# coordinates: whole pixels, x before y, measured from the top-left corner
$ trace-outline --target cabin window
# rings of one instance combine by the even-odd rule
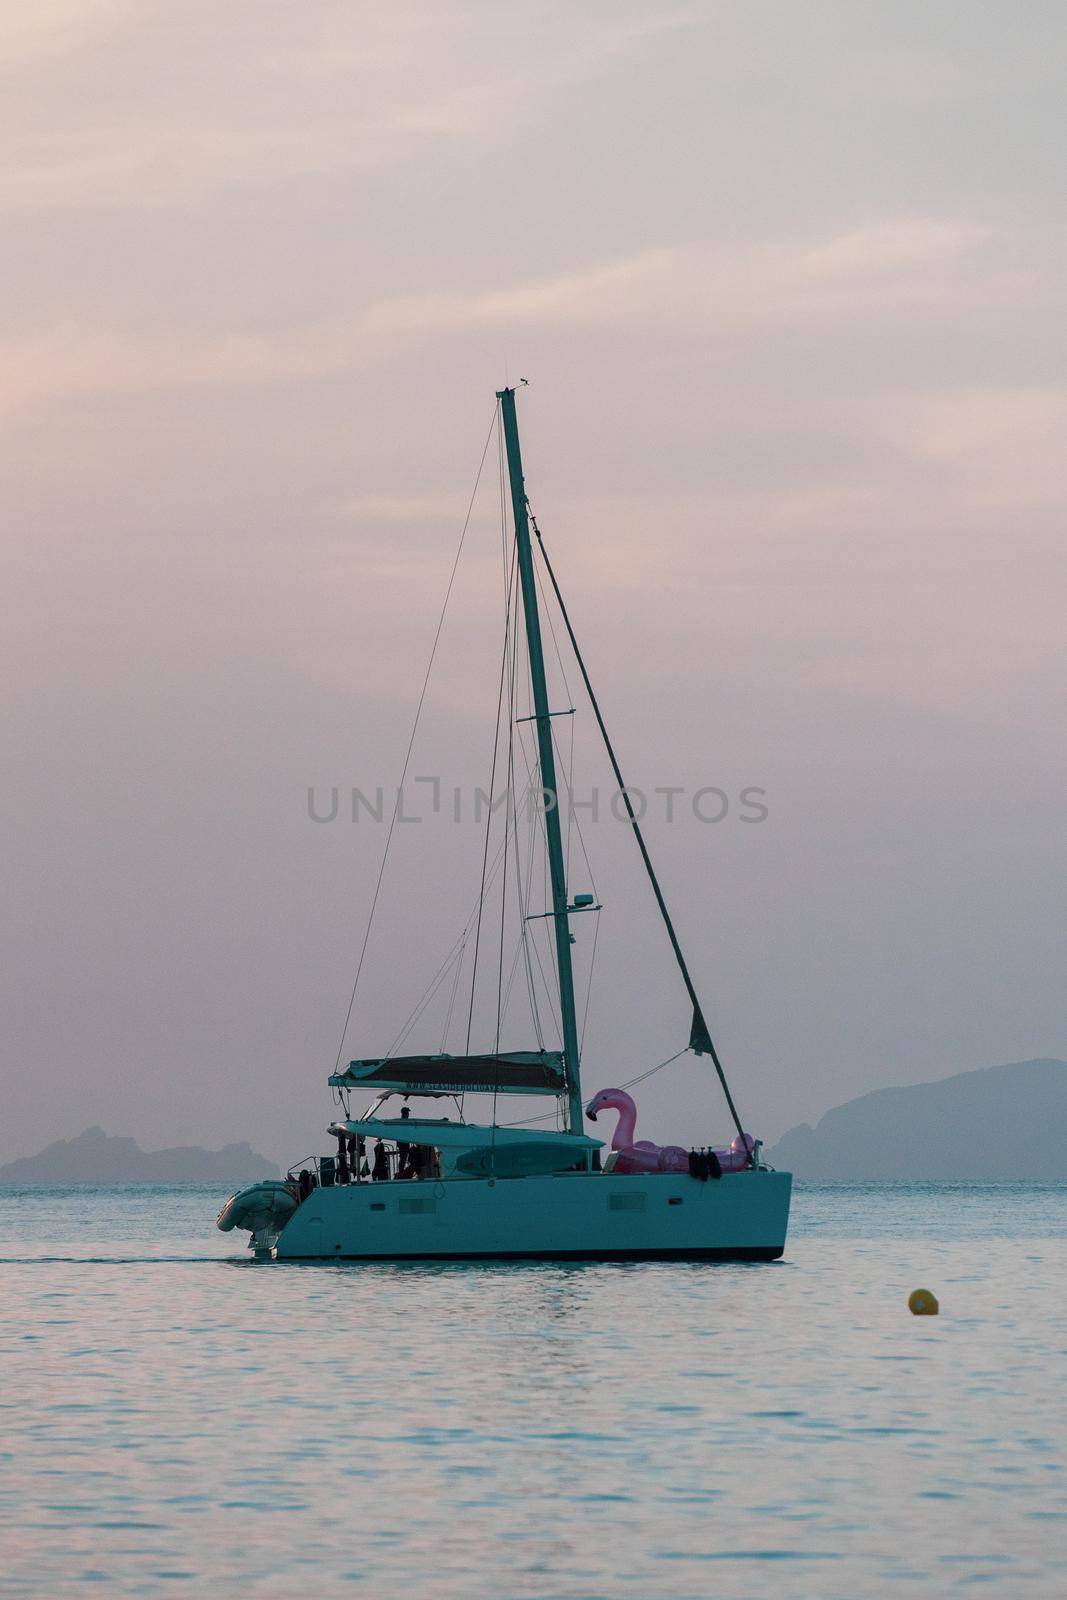
[[[647,1195],[642,1192],[637,1193],[622,1193],[608,1195],[608,1209],[615,1211],[625,1211],[634,1212],[647,1210]]]

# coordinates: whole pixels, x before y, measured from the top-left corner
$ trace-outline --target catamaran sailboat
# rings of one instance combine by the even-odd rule
[[[287,1260],[520,1259],[524,1258],[774,1260],[784,1253],[792,1175],[772,1170],[761,1159],[759,1142],[744,1131],[590,681],[559,586],[526,495],[513,388],[497,392],[497,412],[511,504],[509,626],[512,630],[509,723],[533,723],[540,835],[547,861],[549,951],[560,1047],[529,1049],[501,1049],[499,992],[494,1046],[479,1053],[390,1054],[351,1060],[327,1079],[344,1114],[328,1126],[337,1151],[292,1167],[285,1181],[264,1181],[230,1197],[217,1218],[220,1229],[247,1228],[256,1258]],[[602,1090],[584,1109],[580,1073],[581,1040],[575,994],[572,919],[598,907],[592,894],[570,894],[558,799],[556,749],[545,660],[531,524],[538,553],[580,673],[692,1011],[687,1049],[707,1059],[717,1075],[736,1134],[729,1145],[659,1146],[634,1140],[636,1109],[625,1088]],[[500,1103],[516,1108],[530,1095],[556,1103],[550,1130],[497,1118]],[[520,598],[532,714],[516,719],[514,693]],[[584,1125],[609,1109],[619,1113],[609,1153]],[[491,1121],[466,1121],[466,1097],[492,1096]],[[521,905],[522,939],[537,917]],[[370,1094],[368,1108],[353,1114],[352,1096]]]

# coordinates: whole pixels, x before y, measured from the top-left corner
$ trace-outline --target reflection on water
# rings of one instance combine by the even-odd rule
[[[1052,1596],[1067,1591],[1063,1365],[1067,1350],[1067,1191],[1058,1186],[799,1186],[787,1258],[773,1266],[597,1264],[253,1265],[211,1224],[223,1196],[209,1189],[3,1190],[0,1338],[3,1348],[0,1525],[12,1550],[0,1570],[0,1595],[251,1595],[390,1593],[491,1597],[748,1596],[771,1586],[776,1596],[939,1595],[993,1582],[1004,1595]],[[920,1283],[939,1293],[941,1317],[912,1319],[905,1298]]]

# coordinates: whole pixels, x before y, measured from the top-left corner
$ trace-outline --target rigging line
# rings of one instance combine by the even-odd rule
[[[576,819],[573,803],[573,760],[576,716],[572,715],[570,719],[570,761],[565,762],[554,728],[550,723],[550,731],[560,767],[566,776],[566,791],[568,799],[565,853],[565,881],[570,884],[572,829]],[[535,577],[541,600],[541,612],[547,621],[568,704],[573,709],[575,701],[569,682],[548,599],[539,569],[535,566]],[[557,807],[561,804],[557,788]],[[585,863],[589,867],[588,854]]]
[[[425,1010],[426,1006],[437,992],[444,978],[465,946],[473,928],[481,898],[474,904],[462,928],[405,1020],[385,1055],[386,1060],[392,1056],[408,1035]],[[487,889],[492,886],[501,862],[502,850],[499,846],[489,869]]]
[[[560,766],[567,776],[567,791],[571,801],[568,807],[567,860],[567,882],[570,883],[570,825],[573,820],[590,885],[599,900],[599,895],[591,860],[579,819],[573,804],[573,750],[574,718],[571,722],[571,743],[572,751],[570,767],[565,762],[560,744],[553,729],[552,738]],[[579,1052],[580,1057],[584,1039],[590,1001],[600,916],[599,910],[596,915],[593,946],[591,954]]]
[[[551,902],[549,879],[548,839],[544,779],[541,768],[539,750],[535,750],[531,764],[524,737],[522,741],[523,753],[532,792],[536,792],[538,799],[534,801],[534,810],[545,843],[542,858],[541,904],[548,906]],[[537,937],[540,927],[533,934],[533,946],[549,1003],[554,1026],[558,1026],[562,1043],[562,1017],[560,1012],[559,1019],[551,996],[559,996],[560,990],[555,941],[549,930],[554,919],[548,918],[543,922],[552,980],[550,985],[541,960]],[[527,709],[532,712],[534,703],[532,683],[532,667],[527,659],[524,677]],[[535,743],[530,720],[529,724],[531,744]],[[534,785],[534,772],[538,781]]]
[[[573,802],[573,791],[571,787],[572,777],[568,773],[568,794],[570,802],[568,809],[569,818],[573,816],[574,825],[578,836],[586,869],[589,875],[590,885],[599,898],[591,861],[582,830]],[[558,741],[553,733],[554,745],[561,765],[565,765]],[[599,813],[595,811],[593,821],[597,820]],[[572,721],[572,738],[573,736],[573,719]]]
[[[520,920],[520,937],[528,994],[536,1037],[540,1048],[544,1049],[544,1041],[537,1001],[536,987],[529,947],[526,911],[530,900],[536,827],[535,817],[530,813],[527,826],[527,854],[525,892],[523,886],[523,875],[519,852],[518,825],[518,816],[515,817],[515,863],[518,909]]]
[[[498,958],[498,970],[495,1048],[499,1054],[501,1025],[501,1007],[508,884],[507,879],[508,849],[511,832],[511,812],[514,789],[514,713],[515,678],[515,653],[512,649],[509,675],[507,765],[504,829],[504,864],[501,876],[501,913]]]
[[[453,964],[451,959],[447,964],[445,970],[441,970],[409,1016],[400,1033],[392,1043],[385,1059],[390,1059],[402,1046],[416,1024],[420,1021],[426,1010],[441,988],[448,974],[447,967]],[[458,961],[458,955],[452,959]]]
[[[576,820],[572,801],[573,795],[573,761],[575,730],[575,716],[570,717],[570,763],[564,761],[562,751],[554,729],[550,727],[559,763],[566,776],[568,804],[565,864],[565,880],[569,883],[570,877],[572,825]],[[541,611],[547,621],[568,704],[573,708],[575,703],[555,628],[552,613],[539,569],[535,566],[535,576],[542,603]],[[588,855],[585,863],[589,867]],[[557,806],[560,797],[557,792]]]
[[[507,876],[508,847],[511,830],[510,814],[513,801],[514,767],[514,728],[516,655],[512,636],[512,642],[508,694],[508,733],[504,828],[504,864],[501,876],[501,901],[496,1008],[495,1053],[499,1059],[502,1019],[502,998],[508,881]],[[494,1079],[492,1110],[493,1140],[495,1144],[499,1079],[499,1064]],[[512,590],[516,586],[512,578]],[[516,593],[516,621],[517,617],[517,597]]]
[[[629,1089],[646,1080],[672,1064],[690,1051],[691,1047],[686,1045],[669,1058],[622,1084],[617,1086],[620,1089]],[[517,1127],[551,1120],[557,1113],[551,1112],[540,1116],[521,1119],[517,1121],[502,1125],[506,1127]]]
[[[532,966],[527,945],[527,932],[523,891],[523,871],[518,830],[518,813],[516,809],[513,825],[514,847],[511,854],[515,865],[517,911],[520,929],[502,1009],[506,1015],[521,956],[523,962],[532,1020],[539,1049],[544,1049],[544,1042],[533,981]],[[532,856],[532,833],[529,852]]]
[[[541,956],[536,935],[531,935],[529,941],[537,964],[537,968],[540,974],[553,1030],[562,1044],[562,1024],[553,997],[554,992],[553,985],[549,982]],[[545,924],[547,930],[547,918]],[[546,938],[549,936],[546,930]]]
[[[409,1013],[385,1054],[385,1059],[390,1059],[403,1043],[431,1000],[438,991],[448,972],[465,951],[466,940],[469,935],[475,913],[473,911],[439,966]]]
[[[590,958],[588,978],[580,1039],[579,1054],[584,1050],[584,1042],[588,1020],[595,965],[601,913],[597,910],[594,921],[594,933]]]
[[[466,1052],[469,1055],[475,998],[481,933],[486,887],[486,877],[493,813],[493,801],[500,740],[500,725],[508,660],[508,652],[511,629],[511,596],[509,591],[506,598],[507,602],[504,643],[499,684],[489,791],[489,804],[487,812],[480,893],[474,945],[471,987],[466,1036]],[[507,834],[505,829],[505,882],[506,878],[506,850]]]
[[[543,920],[546,940],[548,946],[550,965],[553,977],[554,992],[559,994],[560,984],[559,971],[555,941],[549,931],[554,925],[555,918],[547,911]],[[548,855],[545,851],[542,872],[542,891],[543,903],[548,907],[551,902]]]
[[[527,750],[523,731],[518,742],[527,772],[531,819],[531,833],[526,902],[529,903],[532,887],[533,863],[533,840],[538,829],[546,843],[546,848],[542,855],[544,904],[548,902],[547,834],[543,810],[543,790],[534,783],[534,765]],[[562,1038],[561,1025],[552,994],[558,993],[558,983],[555,979],[555,964],[554,943],[546,924],[546,937],[548,941],[550,963],[552,967],[554,983],[550,983],[546,975],[535,932],[529,935],[529,943],[532,948],[543,983],[553,1027]],[[528,929],[528,925],[524,919],[524,927]]]
[[[365,959],[390,847],[400,807],[403,787],[449,602],[480,482],[485,460],[497,421],[499,403],[494,408],[493,416],[480,459],[475,481],[462,528],[416,709],[383,853],[337,1053],[335,1071],[339,1068],[359,982]]]
[[[518,972],[520,959],[522,955],[522,941],[520,936],[515,943],[514,952],[509,970],[509,974],[503,997],[502,1017],[506,1018]]]
[[[542,855],[543,880],[542,885],[543,903],[547,905],[549,899],[547,845],[547,831],[543,808],[543,787],[534,781],[534,769],[540,775],[539,761],[535,754],[532,760],[526,744],[527,730],[533,718],[526,718],[517,744],[522,753],[527,776],[531,818],[530,852],[527,891],[527,905],[531,898],[533,869],[533,842],[538,829],[546,845]],[[553,995],[558,996],[558,980],[556,976],[554,942],[545,922],[545,934],[549,947],[549,959],[554,981],[549,982],[542,959],[535,930],[529,937],[529,945],[532,949],[541,977],[553,1029],[562,1042],[562,1025]],[[528,711],[532,709],[532,693],[529,662],[522,677],[526,696],[525,704]],[[533,739],[532,732],[529,736],[532,745]]]
[[[719,1079],[730,1113],[744,1146],[746,1138],[721,1062],[708,1028],[634,810],[612,745],[557,581],[535,517],[531,511],[530,520],[591,705],[649,878],[683,981],[694,1008],[690,1044],[698,1053],[708,1052]]]
[[[514,743],[518,629],[518,594],[512,571],[511,586],[514,608],[511,637],[511,658],[509,678],[507,803],[505,814],[504,846],[506,851],[509,833],[513,840],[512,856],[515,864],[516,886],[516,903],[519,920],[520,935],[512,965],[506,992],[501,1003],[500,985],[498,977],[497,1051],[502,1019],[509,1002],[526,927],[524,914],[517,808],[514,789]],[[498,454],[501,540],[504,569],[507,574],[508,537],[507,516],[507,476],[503,429],[498,427]],[[506,868],[502,889],[501,926],[501,958],[502,962],[507,893]],[[531,1005],[531,1014],[539,1049],[544,1047],[535,1000]],[[513,557],[517,561],[517,545]]]
[[[445,1052],[448,1034],[451,1024],[456,1001],[465,953],[466,941],[464,937],[455,966],[455,972],[440,1043],[440,1050],[442,1054]]]
[[[551,613],[546,592],[538,571],[535,566],[535,574],[539,591],[543,604],[543,612],[547,619],[568,702],[573,704],[573,699]],[[530,510],[531,521],[534,521],[532,510]]]
[[[574,788],[574,765],[575,717],[571,716],[570,721],[570,735],[569,760],[566,767],[568,790],[568,818],[567,829],[565,878],[569,884],[570,879],[572,828],[575,813],[573,800]]]
[[[528,931],[526,919],[526,910],[529,900],[529,884],[532,867],[535,832],[532,812],[528,819],[527,836],[526,891],[524,895],[522,854],[518,829],[518,810],[513,807],[512,826],[514,845],[512,854],[514,863],[516,902],[520,930],[504,1002],[505,1013],[509,1004],[520,956],[523,961],[533,1024],[539,1047],[543,1050],[544,1046],[528,944]],[[510,782],[514,784],[514,756],[513,748],[511,754],[512,774]],[[516,633],[513,633],[513,653],[515,649]],[[514,700],[514,674],[512,695]]]
[[[673,1063],[689,1052],[692,1046],[687,1045],[666,1060],[638,1075],[622,1086],[627,1089],[633,1087],[649,1078]]]
[[[527,753],[525,737],[519,736],[532,792],[539,797],[532,805],[546,846],[542,854],[542,868],[541,903],[547,907],[551,902],[548,841],[544,779],[540,763],[539,749],[533,756],[533,767]],[[555,938],[550,930],[554,927],[554,918],[548,915],[543,924],[552,979],[551,984],[546,976],[539,949],[536,930],[532,937],[533,947],[544,986],[554,1027],[558,1030],[560,1041],[563,1043],[562,1010],[557,1011],[553,996],[560,997],[560,982]],[[527,694],[527,709],[532,711],[534,700],[532,682],[532,667],[527,659],[524,677]],[[535,769],[538,783],[533,782]],[[533,745],[534,736],[531,730],[530,738]],[[558,792],[555,801],[558,807]],[[528,725],[532,727],[532,716]]]
[[[498,479],[502,565],[505,605],[509,606],[509,579],[508,550],[509,544],[507,522],[507,491],[506,462],[503,431],[500,422],[498,409],[497,439],[498,443]]]

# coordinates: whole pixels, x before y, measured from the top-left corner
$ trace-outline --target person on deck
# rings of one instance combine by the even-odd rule
[[[406,1142],[397,1142],[398,1165],[398,1178],[406,1178],[416,1175],[410,1170],[413,1160],[413,1147]],[[401,1110],[401,1119],[406,1121],[411,1118],[410,1106],[404,1105]]]
[[[427,1147],[420,1145],[411,1145],[409,1149],[407,1168],[407,1176],[412,1179],[419,1179],[425,1174],[429,1152]]]

